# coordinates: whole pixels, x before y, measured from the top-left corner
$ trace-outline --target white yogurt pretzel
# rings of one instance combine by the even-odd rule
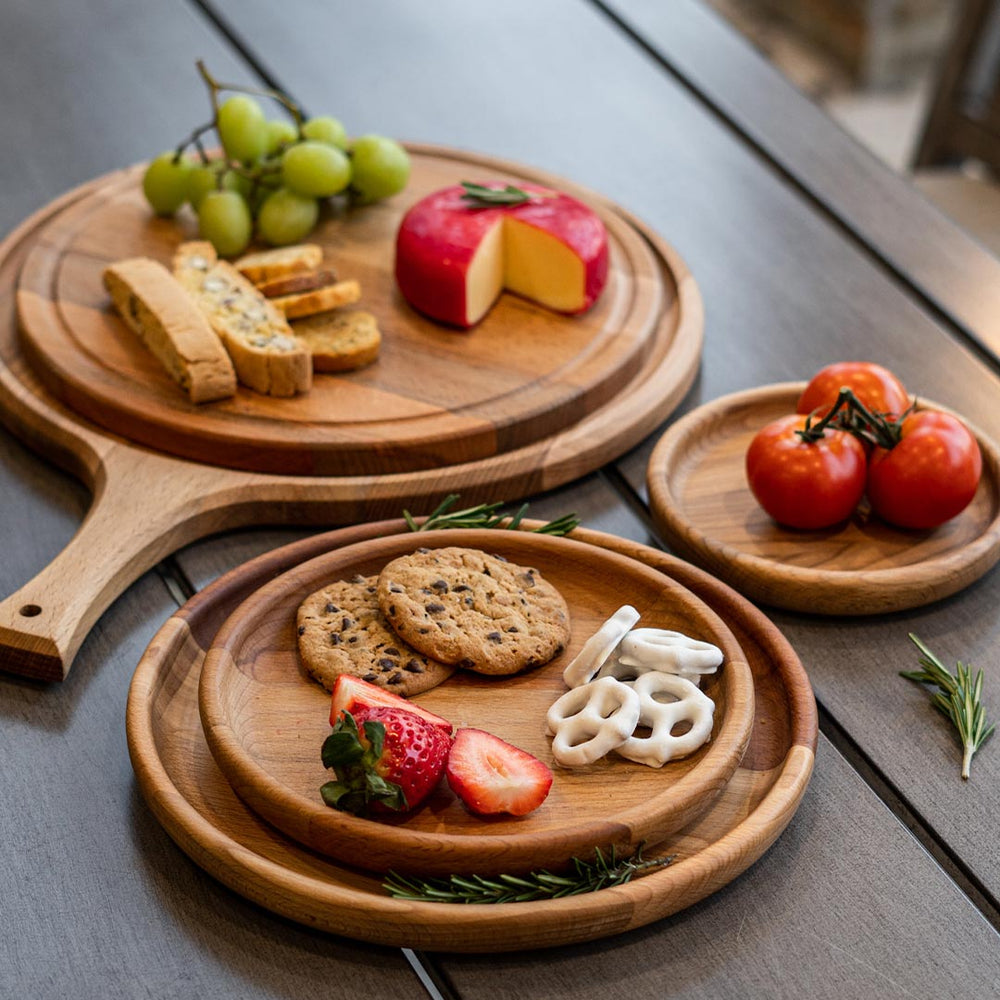
[[[635,668],[639,673],[654,670],[676,674],[712,674],[723,662],[723,653],[717,646],[685,635],[679,632],[653,628],[640,628],[632,631],[623,637],[617,658],[623,666]]]
[[[649,736],[640,737],[632,735],[616,748],[618,753],[630,760],[653,767],[660,767],[670,760],[690,754],[704,744],[711,736],[715,703],[689,681],[673,674],[651,671],[639,677],[631,686],[641,705],[638,725],[652,729]],[[689,731],[679,736],[672,735],[673,728],[685,720],[691,723]],[[656,696],[665,694],[676,700],[667,701],[659,700]]]
[[[636,666],[634,660],[627,664],[621,660],[619,647],[605,662],[597,674],[597,680],[606,677],[611,677],[624,683],[633,682],[646,673],[661,669],[655,666]],[[665,669],[660,672],[684,678],[698,687],[703,675],[696,673],[675,673]]]
[[[592,763],[620,745],[633,734],[640,717],[640,696],[630,687],[612,678],[604,678],[569,690],[553,703],[547,714],[548,731],[554,735],[552,746],[555,762],[567,767],[583,766]]]
[[[640,618],[639,612],[629,604],[619,609],[588,639],[579,653],[566,667],[563,674],[563,679],[568,688],[575,688],[591,681],[603,665],[614,652],[619,643]]]

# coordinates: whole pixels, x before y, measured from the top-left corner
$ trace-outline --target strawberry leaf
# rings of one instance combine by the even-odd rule
[[[407,809],[405,794],[400,786],[383,778],[376,770],[383,751],[385,736],[385,726],[377,720],[366,720],[362,726],[363,738],[351,713],[344,711],[323,744],[321,755],[324,767],[334,770],[338,780],[325,783],[320,790],[324,803],[333,808],[361,816],[367,815],[370,804],[377,803],[396,811]]]

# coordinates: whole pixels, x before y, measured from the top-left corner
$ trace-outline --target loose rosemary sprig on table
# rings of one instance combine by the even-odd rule
[[[632,856],[619,861],[613,847],[607,858],[598,848],[593,863],[574,858],[572,871],[564,875],[558,875],[544,870],[520,876],[504,874],[493,877],[475,875],[425,879],[404,877],[394,872],[389,872],[382,887],[394,898],[410,900],[449,903],[506,903],[559,898],[591,892],[630,881],[635,875],[670,865],[675,855],[646,860],[642,859],[642,844]]]
[[[982,698],[983,674],[981,668],[973,678],[970,666],[957,661],[956,676],[952,676],[948,670],[917,636],[910,632],[909,637],[923,654],[919,661],[923,669],[919,671],[900,671],[901,676],[919,683],[930,685],[938,689],[931,702],[951,720],[958,731],[963,747],[962,778],[968,780],[972,757],[994,731],[995,724],[987,724]]]
[[[516,530],[528,509],[528,503],[524,503],[513,515],[502,512],[503,501],[487,504],[483,504],[457,511],[450,510],[459,499],[459,494],[449,494],[421,525],[406,509],[402,513],[410,530],[414,532],[453,528],[495,528]],[[537,533],[553,535],[567,535],[581,523],[576,514],[568,514],[532,530]]]

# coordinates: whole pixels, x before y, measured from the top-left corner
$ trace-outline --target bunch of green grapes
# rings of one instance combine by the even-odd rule
[[[162,154],[150,162],[143,177],[143,191],[156,214],[172,215],[187,203],[196,212],[201,236],[210,241],[222,257],[242,253],[255,234],[263,241],[276,247],[301,241],[316,227],[321,199],[342,196],[357,204],[370,203],[399,193],[409,180],[410,164],[405,148],[392,139],[372,134],[351,139],[338,119],[326,116],[304,120],[295,106],[280,94],[266,92],[286,108],[293,120],[267,118],[259,101],[243,91],[219,102],[219,91],[244,89],[217,83],[199,62],[199,69],[210,89],[214,117],[177,148]],[[217,155],[206,154],[200,137],[213,129],[217,134],[221,150]],[[194,146],[198,155],[185,153],[189,146]]]

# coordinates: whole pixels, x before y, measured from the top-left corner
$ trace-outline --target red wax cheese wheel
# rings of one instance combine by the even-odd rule
[[[538,185],[520,184],[521,189],[539,196],[519,205],[478,207],[463,199],[464,189],[459,185],[438,191],[421,200],[405,214],[397,234],[395,274],[401,293],[414,308],[436,320],[465,329],[482,320],[504,288],[554,311],[570,314],[583,312],[595,302],[606,284],[608,269],[607,234],[602,220],[581,202],[567,195]]]

